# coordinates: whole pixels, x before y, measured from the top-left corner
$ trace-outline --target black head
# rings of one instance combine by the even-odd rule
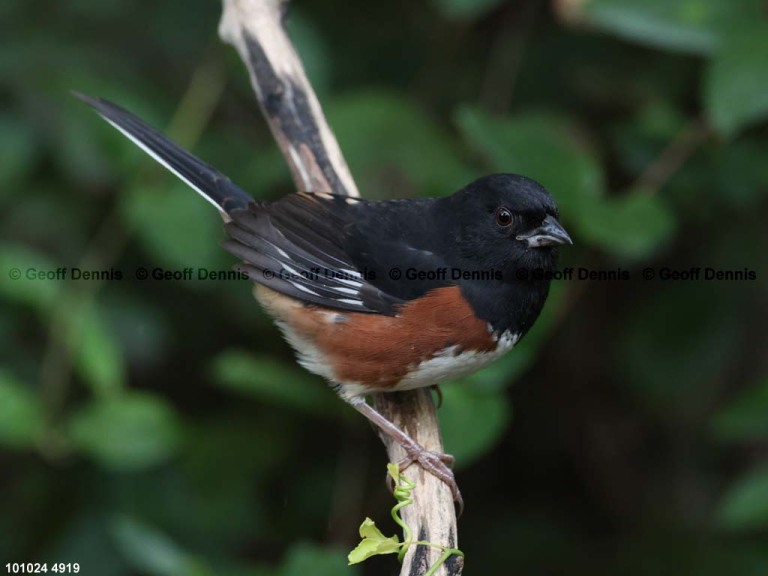
[[[518,268],[553,270],[556,263],[556,246],[573,243],[559,222],[557,206],[548,191],[535,181],[520,175],[508,174],[495,174],[478,179],[446,200],[446,205],[458,221],[458,229],[453,231],[458,245],[459,257],[466,267],[501,271],[505,280],[516,278],[515,272]]]

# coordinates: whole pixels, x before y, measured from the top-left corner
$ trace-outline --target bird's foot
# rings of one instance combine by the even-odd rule
[[[403,471],[411,465],[417,463],[426,471],[442,481],[451,491],[454,500],[458,507],[459,515],[463,512],[464,504],[459,488],[456,482],[452,468],[455,463],[455,458],[449,454],[433,452],[420,447],[416,448],[407,448],[408,453],[406,457],[398,463],[400,471]]]

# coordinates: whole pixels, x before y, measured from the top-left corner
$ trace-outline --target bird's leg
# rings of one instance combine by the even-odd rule
[[[416,461],[425,470],[444,482],[449,488],[460,511],[463,510],[463,500],[451,468],[455,461],[451,455],[428,451],[397,426],[360,398],[350,402],[355,409],[362,414],[384,434],[402,446],[407,454],[406,458],[399,463],[401,471]]]

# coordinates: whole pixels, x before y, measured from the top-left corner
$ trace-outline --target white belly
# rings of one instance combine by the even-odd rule
[[[440,384],[446,381],[467,376],[494,362],[514,347],[519,339],[519,334],[505,332],[499,337],[496,349],[488,352],[466,351],[455,354],[457,346],[452,346],[443,350],[430,359],[423,362],[413,368],[395,387],[385,389],[381,391],[400,391],[416,389]],[[348,397],[368,394],[375,391],[356,382],[341,382],[341,394]]]

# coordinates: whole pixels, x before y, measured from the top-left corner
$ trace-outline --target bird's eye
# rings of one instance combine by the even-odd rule
[[[506,227],[512,224],[513,220],[513,216],[511,211],[505,207],[501,207],[496,210],[495,217],[496,221],[499,226]]]

